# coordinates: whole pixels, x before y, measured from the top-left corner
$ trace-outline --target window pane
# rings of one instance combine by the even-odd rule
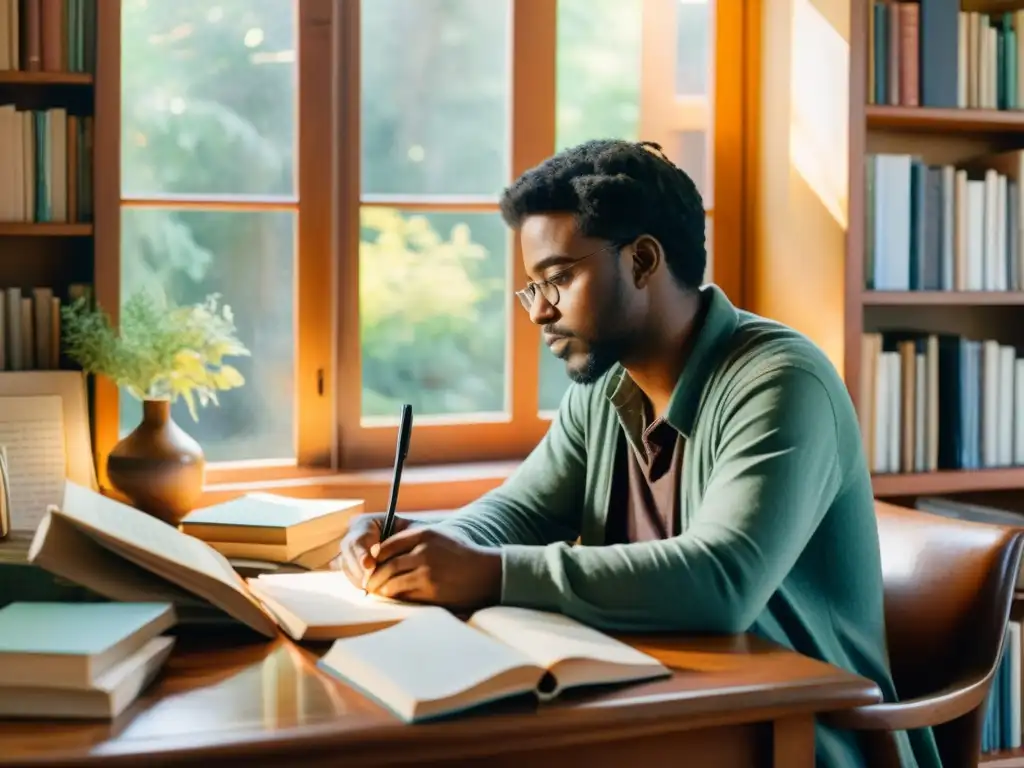
[[[509,235],[498,213],[419,213],[379,207],[364,207],[361,211],[360,280],[360,307],[362,358],[362,416],[396,419],[402,403],[412,403],[416,417],[463,415],[506,411],[506,307],[510,305],[507,272]]]
[[[680,131],[673,134],[670,146],[666,148],[666,153],[672,161],[687,173],[694,182],[703,199],[705,207],[711,207],[713,198],[712,183],[712,177],[707,168],[710,151],[707,132],[702,130]]]
[[[619,138],[638,141],[640,111],[642,0],[558,0],[557,17],[556,88],[556,145],[559,150],[594,138]],[[540,341],[539,406],[540,411],[556,410],[569,382],[563,363]]]
[[[679,0],[676,19],[677,35],[675,77],[675,88],[677,95],[685,96],[704,95],[708,94],[712,63],[711,53],[712,43],[712,32],[710,24],[710,3],[714,0]]]
[[[705,219],[705,247],[707,255],[707,264],[705,272],[705,283],[714,282],[714,275],[713,271],[714,259],[714,245],[713,241],[714,229],[714,221],[712,216],[706,214]]]
[[[211,293],[220,293],[222,302],[232,308],[240,340],[249,348],[252,356],[229,359],[247,380],[242,387],[219,393],[220,406],[212,405],[198,411],[198,422],[194,422],[183,402],[176,403],[172,412],[177,423],[200,442],[209,461],[294,458],[295,452],[293,431],[294,377],[294,310],[293,303],[295,231],[294,214],[286,211],[254,212],[190,211],[126,207],[122,209],[122,300],[137,290],[162,291],[177,304],[198,303]],[[142,409],[130,394],[121,391],[120,428],[124,435],[137,425]]]
[[[558,0],[557,59],[556,143],[558,150],[596,137],[638,140],[642,17],[641,0]]]
[[[498,194],[509,177],[510,7],[508,0],[371,0],[362,2],[361,87],[362,191],[371,194]]]
[[[294,0],[122,0],[122,190],[125,195],[158,197],[162,194],[293,194],[296,126],[296,10]]]

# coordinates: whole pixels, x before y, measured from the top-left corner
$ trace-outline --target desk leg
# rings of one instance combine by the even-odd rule
[[[773,760],[771,764],[776,768],[813,768],[815,761],[815,736],[813,715],[799,715],[778,719],[773,722]]]

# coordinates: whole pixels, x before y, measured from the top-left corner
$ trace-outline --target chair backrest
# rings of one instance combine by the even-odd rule
[[[1020,529],[963,521],[876,501],[883,573],[889,659],[896,688],[902,700],[933,694],[941,690],[976,685],[990,681],[1000,655],[1014,591],[1024,538]],[[934,730],[946,766],[969,764],[971,752],[977,760],[984,706],[983,699],[972,714]]]

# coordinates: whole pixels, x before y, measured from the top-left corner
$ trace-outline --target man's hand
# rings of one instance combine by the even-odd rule
[[[378,562],[366,586],[366,590],[390,598],[435,604],[454,609],[474,609],[498,603],[501,595],[502,570],[500,551],[465,544],[426,526],[405,530],[390,537],[385,542],[371,545],[371,555]]]
[[[369,574],[373,571],[376,560],[369,552],[375,544],[379,543],[384,519],[384,515],[364,515],[354,519],[340,545],[340,553],[329,566],[334,570],[343,570],[355,586],[363,589]],[[395,533],[408,529],[413,521],[396,516],[394,522]]]

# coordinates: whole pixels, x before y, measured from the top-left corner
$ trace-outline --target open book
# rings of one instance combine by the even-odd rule
[[[224,556],[204,542],[123,503],[68,481],[60,507],[51,506],[37,529],[28,553],[28,561],[111,600],[134,602],[171,602],[178,608],[179,623],[212,622],[229,617],[273,638],[279,627],[296,640],[310,638],[327,640],[381,628],[402,620],[415,611],[429,608],[364,596],[339,572],[313,572],[272,577],[253,591]],[[308,578],[313,579],[307,587],[289,579]]]
[[[250,593],[257,597],[274,617],[281,628],[292,638],[319,641],[333,640],[386,628],[414,615],[430,612],[448,612],[443,608],[422,604],[408,603],[365,592],[355,587],[344,573],[336,571],[314,571],[303,573],[281,574],[264,574],[247,580]]]
[[[476,611],[466,623],[446,611],[424,612],[383,630],[336,641],[318,663],[320,667],[359,689],[409,723],[451,714],[518,694],[533,693],[541,702],[555,698],[565,689],[581,686],[629,682],[668,676],[671,671],[656,659],[624,643],[562,615],[511,607],[492,607]]]

